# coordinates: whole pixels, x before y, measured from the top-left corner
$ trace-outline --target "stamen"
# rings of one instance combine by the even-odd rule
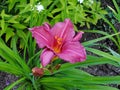
[[[57,37],[59,36],[55,36],[55,40],[53,48],[56,53],[59,53],[61,51],[62,39],[62,38]]]

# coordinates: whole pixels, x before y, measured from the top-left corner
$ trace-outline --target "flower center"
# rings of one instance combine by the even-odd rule
[[[61,50],[62,42],[62,38],[60,38],[57,36],[54,37],[55,39],[53,47],[54,52],[59,53]]]

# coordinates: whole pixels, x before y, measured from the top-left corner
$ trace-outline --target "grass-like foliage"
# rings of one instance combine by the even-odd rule
[[[110,21],[105,18],[107,11],[103,10],[101,6],[101,3],[95,0],[83,0],[82,4],[79,0],[22,0],[2,0],[0,3],[0,71],[6,72],[14,75],[18,77],[18,80],[8,85],[4,90],[10,90],[16,86],[18,90],[102,90],[100,89],[107,90],[120,90],[116,88],[108,85],[111,84],[120,84],[120,76],[95,76],[88,73],[78,68],[91,66],[95,65],[110,64],[120,68],[120,52],[119,54],[120,48],[120,34],[117,30],[110,22]],[[91,23],[92,24],[96,25],[99,19],[104,19],[115,33],[111,33],[98,30],[84,30],[84,33],[94,33],[101,34],[103,37],[82,42],[82,44],[85,48],[87,52],[94,53],[90,55],[88,53],[85,61],[72,64],[73,63],[64,62],[58,58],[47,65],[48,66],[42,67],[40,56],[43,49],[38,48],[35,39],[32,38],[32,35],[28,29],[29,29],[35,26],[41,26],[44,22],[48,22],[51,26],[58,22],[63,22],[66,18],[70,19],[74,25],[74,29],[78,32],[77,25],[84,26],[90,28]],[[117,51],[111,49],[111,47],[104,46],[104,48],[108,50],[108,52],[106,52],[93,48],[94,45],[99,45],[96,43],[105,39],[110,39],[117,47]],[[117,3],[113,0],[113,2],[118,13],[115,12],[115,10],[111,9],[115,15],[119,22],[118,12],[119,12]],[[37,70],[42,70],[37,73],[37,77],[32,68],[37,67]],[[56,39],[59,41],[60,37]],[[57,42],[58,45],[61,42]]]

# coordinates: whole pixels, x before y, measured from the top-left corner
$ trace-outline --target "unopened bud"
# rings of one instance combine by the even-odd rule
[[[42,68],[34,67],[32,70],[33,75],[35,76],[42,77],[44,74],[44,69]]]
[[[61,67],[61,64],[57,64],[55,67],[56,71],[57,70]]]

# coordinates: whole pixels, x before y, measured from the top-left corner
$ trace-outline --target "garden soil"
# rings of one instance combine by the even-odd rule
[[[104,65],[89,66],[86,68],[80,68],[83,70],[93,75],[98,76],[111,76],[120,75],[120,68],[118,68],[114,66],[108,64],[104,64]],[[0,90],[2,90],[8,85],[13,82],[15,82],[18,78],[13,75],[3,72],[0,72]],[[101,0],[102,6],[102,7],[106,8],[107,6],[108,5],[112,7],[113,9],[114,7],[112,3],[112,0]],[[99,37],[98,35],[92,34],[87,34],[85,35],[84,36],[85,40],[93,39]],[[120,24],[119,23],[115,23],[115,27],[120,31]],[[112,85],[110,86],[116,87],[120,89],[120,85]],[[114,44],[112,44],[112,47],[114,47]],[[102,41],[104,42],[100,42],[103,43],[107,41]],[[92,37],[88,39],[87,37]],[[17,90],[15,88],[12,90]],[[109,44],[108,42],[107,44]]]

